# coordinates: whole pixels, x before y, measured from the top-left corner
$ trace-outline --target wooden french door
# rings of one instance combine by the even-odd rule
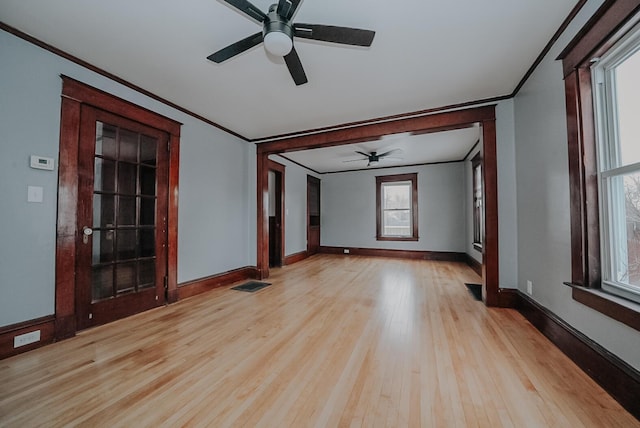
[[[76,267],[76,322],[79,329],[106,323],[166,303],[165,291],[167,272],[167,218],[168,196],[168,133],[89,106],[82,106],[80,118],[80,136],[78,154],[78,181]]]

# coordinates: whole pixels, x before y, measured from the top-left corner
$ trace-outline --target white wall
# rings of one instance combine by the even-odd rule
[[[132,90],[0,30],[0,156],[0,197],[3,202],[0,214],[0,327],[48,315],[54,314],[56,211],[61,80],[61,73],[183,123],[181,132],[178,258],[178,281],[182,282],[249,265],[255,265],[256,212],[255,146],[140,94]],[[56,170],[52,172],[29,169],[28,160],[32,153],[56,159]],[[27,185],[35,185],[44,187],[44,203],[26,203]]]
[[[515,99],[515,124],[517,192],[518,262],[518,287],[524,294],[527,280],[533,281],[533,299],[560,317],[572,326],[635,368],[640,370],[640,332],[635,330],[573,300],[570,289],[561,283],[571,279],[570,265],[571,259],[569,205],[569,184],[566,118],[562,64],[554,59],[601,4],[602,0],[588,2],[525,84]]]
[[[351,172],[323,175],[321,199],[321,246],[397,249],[433,251],[465,252],[464,177],[464,162],[457,163]],[[376,176],[409,173],[418,172],[418,192],[419,242],[376,241]]]

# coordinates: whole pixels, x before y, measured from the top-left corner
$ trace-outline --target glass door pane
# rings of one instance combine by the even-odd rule
[[[157,194],[156,176],[157,140],[153,137],[102,122],[96,122],[96,148],[94,158],[93,225],[92,268],[92,302],[115,297],[155,286],[155,263],[156,255],[155,246]]]

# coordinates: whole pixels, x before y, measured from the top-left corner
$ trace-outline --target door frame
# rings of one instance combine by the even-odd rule
[[[486,197],[484,209],[485,226],[484,233],[482,274],[483,294],[486,306],[508,306],[512,303],[510,295],[501,291],[499,284],[498,212],[495,104],[484,106],[392,119],[384,121],[362,124],[299,136],[287,137],[277,140],[257,144],[257,273],[259,278],[269,278],[268,255],[268,212],[265,211],[268,206],[268,188],[267,163],[269,155],[301,150],[342,145],[368,141],[387,135],[405,132],[431,133],[465,128],[476,123],[481,125],[483,135],[481,149],[484,161],[483,176]]]
[[[59,159],[57,219],[55,294],[55,326],[54,335],[57,340],[74,336],[77,330],[75,293],[76,287],[76,244],[79,233],[76,226],[78,195],[78,149],[80,142],[80,118],[82,106],[88,105],[165,132],[169,134],[169,190],[167,221],[167,301],[171,303],[177,301],[177,272],[178,180],[180,134],[181,124],[178,122],[66,76],[62,75],[61,113]]]
[[[285,178],[285,166],[279,163],[269,159],[268,164],[268,171],[273,171],[276,176],[276,183],[279,182],[279,186],[276,184],[276,217],[279,217],[280,225],[280,255],[279,253],[280,266],[284,266],[285,254]],[[268,225],[267,228],[267,245],[270,239]],[[269,217],[267,212],[267,222]],[[269,257],[267,259],[269,262]]]
[[[315,252],[312,252],[310,245],[310,237],[312,229],[316,227],[320,230],[320,225],[316,226],[311,226],[310,203],[310,194],[309,189],[312,184],[311,183],[318,186],[318,191],[319,197],[321,194],[321,180],[314,176],[307,174],[307,188],[306,186],[307,194],[307,202],[306,206],[307,210],[306,220],[307,224],[307,255],[310,256],[317,253],[319,251],[320,243],[320,237],[318,237],[318,247]],[[321,214],[321,204],[318,200],[318,205],[319,211]]]

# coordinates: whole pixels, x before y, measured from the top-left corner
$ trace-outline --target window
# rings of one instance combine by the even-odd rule
[[[601,248],[602,289],[632,300],[640,301],[640,129],[637,122],[637,115],[640,109],[640,26],[605,53],[602,57],[594,60],[591,72],[594,98],[597,154]]]
[[[565,84],[569,162],[571,237],[571,281],[564,284],[571,286],[573,299],[631,327],[640,331],[640,295],[638,225],[640,170],[639,133],[631,115],[639,109],[638,62],[640,58],[640,18],[636,2],[606,1],[558,57],[562,60]]]
[[[480,153],[479,153],[471,160],[473,180],[472,186],[473,192],[473,246],[478,250],[482,250],[483,234],[483,227],[484,223],[483,214],[483,196],[482,173],[482,165]]]
[[[377,240],[410,241],[418,241],[418,220],[417,211],[418,207],[417,194],[417,173],[409,174],[382,176],[376,177],[376,183],[377,197],[376,201],[377,211]]]

